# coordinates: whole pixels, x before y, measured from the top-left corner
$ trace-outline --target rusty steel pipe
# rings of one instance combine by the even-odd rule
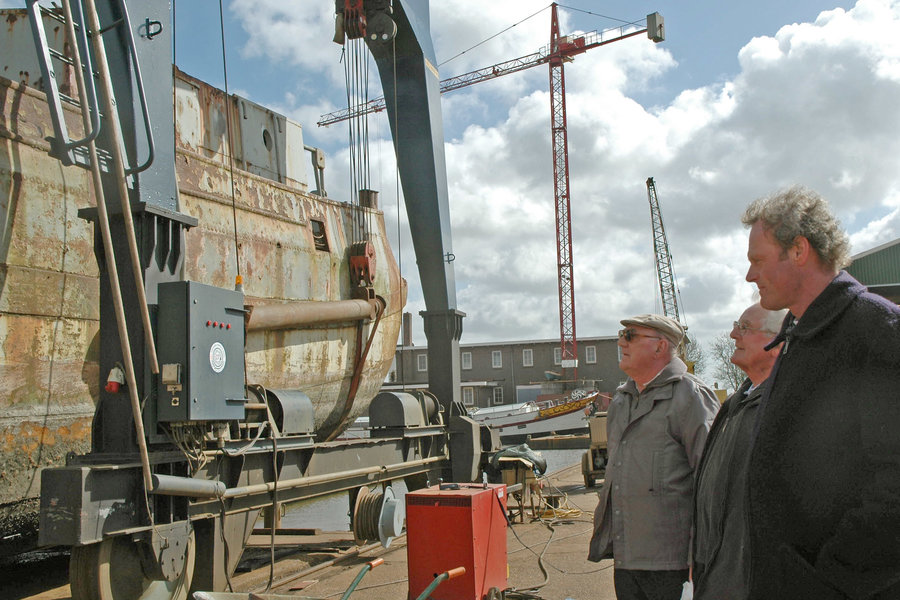
[[[380,300],[344,300],[342,301],[301,301],[283,304],[268,304],[251,306],[247,322],[247,331],[283,329],[369,319],[374,319],[377,313],[377,307]]]

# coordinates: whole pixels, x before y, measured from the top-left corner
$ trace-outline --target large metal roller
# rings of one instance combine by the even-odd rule
[[[345,300],[332,302],[302,301],[283,304],[270,304],[251,306],[247,322],[247,331],[297,328],[305,326],[344,322],[375,318],[378,300]]]

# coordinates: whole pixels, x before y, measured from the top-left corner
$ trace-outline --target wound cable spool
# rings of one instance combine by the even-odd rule
[[[363,487],[358,494],[354,511],[353,532],[357,545],[363,545],[368,541],[373,541],[379,539],[379,520],[384,499],[382,492]]]

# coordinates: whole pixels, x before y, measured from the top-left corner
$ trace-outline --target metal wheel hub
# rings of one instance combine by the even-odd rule
[[[188,551],[188,546],[191,534],[191,526],[187,521],[175,524],[165,525],[157,525],[152,532],[153,568],[149,573],[161,576],[156,578],[160,578],[170,582],[178,580],[184,574]]]

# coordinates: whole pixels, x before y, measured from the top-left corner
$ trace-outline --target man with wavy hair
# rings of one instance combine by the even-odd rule
[[[823,198],[806,188],[795,187],[752,203],[741,219],[750,228],[747,281],[757,284],[763,308],[790,310],[771,346],[784,343],[761,401],[748,465],[747,512],[750,541],[749,599],[900,599],[900,307],[872,293],[841,269],[848,264],[849,240]]]

